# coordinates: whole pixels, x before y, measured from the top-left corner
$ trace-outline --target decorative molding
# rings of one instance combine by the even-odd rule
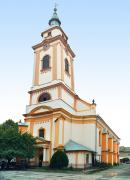
[[[35,44],[32,48],[35,50],[38,48],[42,47],[46,44],[49,44],[56,41],[56,40],[60,40],[64,45],[66,49],[67,47],[67,49],[71,55],[73,59],[75,56],[75,55],[71,48],[70,47],[68,43],[67,45],[67,43],[61,35],[59,35],[55,37],[50,39],[46,39],[40,43],[36,45]]]

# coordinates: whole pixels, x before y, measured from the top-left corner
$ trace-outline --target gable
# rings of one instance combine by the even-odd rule
[[[31,115],[40,113],[44,112],[48,112],[53,110],[51,107],[47,106],[41,106],[34,108],[30,113]]]

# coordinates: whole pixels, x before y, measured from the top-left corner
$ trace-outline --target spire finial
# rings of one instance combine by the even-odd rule
[[[56,3],[55,2],[54,9],[54,14],[57,14],[57,8],[58,4]]]
[[[58,17],[57,12],[57,8],[58,4],[56,2],[54,5],[54,10],[52,18],[49,20],[49,25],[52,26],[60,26],[61,24],[61,23]]]
[[[96,104],[94,98],[92,101],[92,104]]]
[[[57,7],[58,5],[55,1],[54,10],[58,11],[57,10]]]

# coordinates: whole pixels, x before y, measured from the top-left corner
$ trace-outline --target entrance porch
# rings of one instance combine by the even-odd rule
[[[36,141],[36,147],[35,145],[36,149],[36,153],[34,158],[30,159],[30,166],[38,166],[36,167],[48,166],[50,161],[50,141],[48,141],[42,138],[38,138]]]

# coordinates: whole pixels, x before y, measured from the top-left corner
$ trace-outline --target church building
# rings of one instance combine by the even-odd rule
[[[94,165],[95,161],[98,161],[113,164],[119,162],[119,138],[100,116],[96,114],[96,105],[94,100],[90,103],[83,100],[75,93],[74,84],[74,61],[75,55],[68,43],[68,38],[67,36],[61,27],[61,22],[58,17],[56,8],[55,6],[52,18],[49,21],[49,27],[41,33],[42,41],[32,47],[34,51],[33,83],[29,93],[30,96],[29,105],[26,106],[25,121],[24,123],[19,123],[19,129],[22,133],[27,132],[37,138],[36,149],[36,154],[34,158],[30,160],[30,164],[34,166],[44,166],[49,165],[50,160],[54,152],[58,150],[64,150],[69,158],[69,166],[78,168],[82,168]]]

